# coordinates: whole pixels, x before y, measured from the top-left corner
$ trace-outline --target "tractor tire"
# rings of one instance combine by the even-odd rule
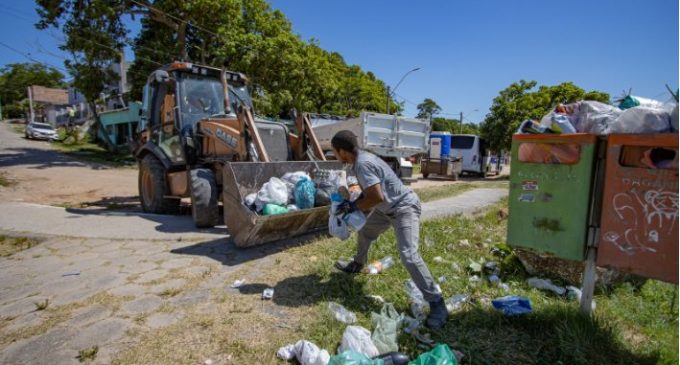
[[[174,198],[166,198],[169,193],[167,185],[165,169],[162,163],[154,155],[148,154],[140,161],[139,172],[138,188],[140,196],[140,202],[144,212],[160,214],[177,214],[179,211],[180,199]]]
[[[193,220],[197,228],[209,228],[213,227],[217,224],[219,219],[218,196],[217,186],[213,170],[202,168],[190,170],[191,208]]]

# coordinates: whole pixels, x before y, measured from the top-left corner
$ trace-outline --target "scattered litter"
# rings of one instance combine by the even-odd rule
[[[485,263],[484,264],[484,268],[488,271],[493,271],[497,269],[497,263],[494,261],[489,261]]]
[[[340,304],[335,302],[329,302],[328,305],[329,310],[334,314],[335,319],[344,323],[351,324],[356,323],[357,319],[356,314],[348,310]]]
[[[458,362],[454,354],[451,350],[448,345],[444,344],[439,344],[431,350],[427,352],[420,354],[416,359],[409,363],[411,365],[458,365]]]
[[[371,313],[371,320],[374,330],[371,336],[371,338],[376,347],[381,354],[391,352],[395,352],[399,350],[397,339],[399,328],[403,320],[403,316],[399,314],[391,303],[387,303],[382,306],[380,313]]]
[[[482,265],[481,263],[470,260],[470,265],[469,263],[468,267],[472,272],[481,272],[482,270]]]
[[[551,291],[558,295],[562,296],[566,293],[566,289],[564,287],[560,287],[553,284],[550,280],[546,279],[542,279],[534,277],[531,278],[526,281],[530,286],[538,289],[543,290]]]
[[[245,279],[241,279],[239,280],[235,280],[231,286],[231,288],[238,288],[242,286],[245,283]]]
[[[413,280],[409,279],[405,284],[405,288],[408,295],[411,301],[411,311],[413,315],[416,319],[421,320],[425,318],[425,310],[428,305],[423,296],[421,291],[417,287]]]
[[[484,240],[486,241],[484,242],[488,243],[492,243],[492,242],[491,238],[488,238]]]
[[[305,340],[301,340],[296,343],[284,346],[277,351],[277,356],[282,359],[287,361],[296,358],[301,365],[325,365],[329,363],[330,355],[327,350],[321,350],[313,343]]]
[[[510,286],[508,284],[504,283],[502,283],[502,282],[498,284],[498,287],[504,290],[504,291],[508,291],[510,290]]]
[[[365,328],[358,326],[347,326],[342,337],[341,343],[338,349],[338,354],[350,350],[355,351],[370,357],[374,357],[380,354],[371,338],[371,333]]]
[[[373,300],[374,301],[381,304],[385,303],[385,299],[382,297],[378,295],[367,295],[366,297]]]
[[[262,294],[262,299],[265,300],[269,300],[273,298],[274,294],[274,289],[272,288],[268,288],[264,290]]]
[[[213,365],[213,360],[211,359],[206,359],[203,364],[206,365]]]
[[[470,243],[468,239],[462,239],[464,240],[460,240],[459,243],[462,246],[470,246]]]
[[[532,311],[531,303],[529,299],[525,297],[517,296],[505,296],[492,300],[492,304],[494,308],[500,310],[507,316],[512,316],[526,314]]]
[[[493,284],[497,284],[500,283],[500,279],[497,274],[493,274],[487,277],[487,278],[489,282]]]
[[[379,273],[387,269],[393,265],[394,264],[394,260],[391,256],[387,256],[380,260],[374,262],[369,265],[368,265],[367,269],[368,273],[374,275]]]
[[[429,333],[423,334],[422,334],[417,330],[412,333],[412,334],[416,340],[420,343],[430,346],[433,346],[435,342],[431,339],[431,335]]]
[[[431,247],[434,243],[434,241],[428,237],[425,237],[424,241],[427,248]]]
[[[445,281],[447,280],[445,276],[442,276],[438,278],[438,282],[441,283],[447,282]]]
[[[385,361],[378,359],[373,360],[365,355],[354,351],[345,351],[334,356],[329,359],[328,365],[383,365]]]
[[[481,278],[479,276],[475,275],[472,276],[468,278],[470,284],[475,285],[481,282]]]
[[[570,300],[574,300],[580,303],[582,296],[582,290],[573,286],[567,286],[566,288],[568,292],[567,291],[567,296]],[[596,304],[594,298],[591,303],[591,309],[594,311],[596,308]]]
[[[404,315],[402,323],[404,324],[404,332],[408,334],[412,334],[419,329],[422,325],[421,321],[418,320],[409,316]]]
[[[76,276],[80,275],[80,272],[78,271],[75,271],[71,272],[67,272],[63,274],[62,273],[62,277],[71,276]]]
[[[462,308],[462,307],[465,303],[469,301],[471,295],[467,294],[457,294],[450,298],[445,301],[446,306],[448,313],[452,313]]]
[[[461,271],[460,265],[458,263],[454,262],[453,262],[451,266],[453,270],[458,272]]]
[[[437,256],[433,258],[433,261],[439,263],[443,263],[444,261],[444,260],[441,256]]]

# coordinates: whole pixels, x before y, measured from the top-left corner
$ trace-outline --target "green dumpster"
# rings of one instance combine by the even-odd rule
[[[542,134],[538,135],[513,135],[509,201],[509,216],[507,241],[510,246],[530,249],[538,252],[551,254],[560,258],[580,261],[584,260],[588,227],[591,196],[591,191],[596,154],[597,136],[588,134],[553,135]]]

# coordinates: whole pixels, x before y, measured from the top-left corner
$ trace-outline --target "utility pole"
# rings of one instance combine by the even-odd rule
[[[386,114],[390,114],[390,86],[387,86],[387,95],[386,110]]]
[[[463,130],[463,113],[461,110],[460,115],[460,134],[462,134]]]
[[[32,93],[31,86],[29,86],[27,87],[29,100],[30,116],[30,122],[33,123],[34,121],[34,111],[33,106]]]

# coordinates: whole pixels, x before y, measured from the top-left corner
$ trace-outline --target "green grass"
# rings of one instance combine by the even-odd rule
[[[477,181],[473,182],[461,182],[438,186],[436,186],[414,189],[422,202],[427,202],[457,195],[463,192],[478,188],[508,188],[508,181]]]
[[[507,221],[498,221],[497,211],[508,203],[490,208],[484,215],[471,218],[455,217],[426,222],[421,225],[421,254],[435,277],[446,276],[446,281],[440,284],[446,298],[461,293],[471,294],[473,301],[454,314],[442,330],[430,332],[435,341],[448,344],[465,354],[464,364],[678,364],[678,309],[669,307],[676,286],[650,280],[638,291],[631,285],[623,284],[605,293],[596,293],[597,308],[593,317],[580,315],[577,302],[533,289],[526,284],[527,276],[512,253],[504,258],[491,254],[491,248],[500,247],[507,251],[504,240]],[[310,306],[309,316],[297,334],[333,352],[346,326],[332,319],[325,307],[328,301],[337,301],[357,314],[361,325],[371,330],[370,313],[380,308],[365,295],[380,295],[402,312],[408,312],[409,307],[403,284],[409,277],[403,266],[398,264],[379,275],[345,275],[332,268],[336,258],[353,256],[356,245],[354,236],[347,242],[329,239],[295,249],[292,253],[299,257],[317,257],[317,260],[299,260],[298,275],[283,280],[276,285],[277,294],[284,296],[291,306]],[[472,260],[481,260],[499,262],[502,281],[510,285],[509,293],[484,281],[476,285],[469,283],[466,268]],[[490,300],[508,294],[528,296],[535,310],[531,315],[515,318],[505,317],[491,307]],[[390,229],[375,242],[370,254],[371,261],[389,255],[398,258],[394,234]],[[400,350],[415,356],[423,351],[410,336],[400,333]],[[470,242],[469,247],[458,244],[463,238]],[[435,262],[436,255],[442,257],[443,261]]]
[[[15,253],[23,250],[28,249],[38,244],[39,241],[31,238],[25,237],[14,237],[10,236],[0,235],[0,257],[5,257],[10,256]]]
[[[52,143],[56,148],[56,149],[65,154],[76,159],[115,166],[126,166],[134,164],[135,160],[130,154],[120,153],[111,153],[104,148],[96,144],[89,141],[87,135],[77,143],[67,143],[68,139],[65,139],[65,133],[62,128],[59,131],[60,140]]]
[[[0,172],[0,187],[7,187],[11,186],[15,184],[15,181],[7,177],[7,173],[4,172]]]

